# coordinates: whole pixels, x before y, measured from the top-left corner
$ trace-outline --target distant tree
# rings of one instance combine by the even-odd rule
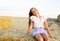
[[[57,17],[57,21],[60,21],[60,13]]]

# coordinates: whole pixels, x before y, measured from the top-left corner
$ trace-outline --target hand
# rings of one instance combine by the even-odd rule
[[[26,33],[24,36],[24,38],[27,38],[29,35],[29,33]]]
[[[49,35],[51,36],[49,37],[54,39],[54,36],[53,35]]]

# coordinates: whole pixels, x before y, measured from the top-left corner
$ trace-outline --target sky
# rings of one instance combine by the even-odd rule
[[[48,18],[57,18],[57,17],[60,13],[60,0],[0,0],[0,16],[7,16],[20,17],[28,17],[29,15],[29,10],[33,7],[37,8],[40,15],[43,16],[47,17]]]

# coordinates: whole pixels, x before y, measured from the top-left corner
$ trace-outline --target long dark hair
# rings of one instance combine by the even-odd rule
[[[31,22],[30,16],[31,18],[32,14],[33,16],[32,9],[37,9],[35,8],[31,8],[29,12],[29,27]]]

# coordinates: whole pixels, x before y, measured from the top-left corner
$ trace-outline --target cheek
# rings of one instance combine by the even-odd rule
[[[38,11],[35,11],[35,13],[38,13]]]
[[[35,15],[35,12],[32,14]]]

